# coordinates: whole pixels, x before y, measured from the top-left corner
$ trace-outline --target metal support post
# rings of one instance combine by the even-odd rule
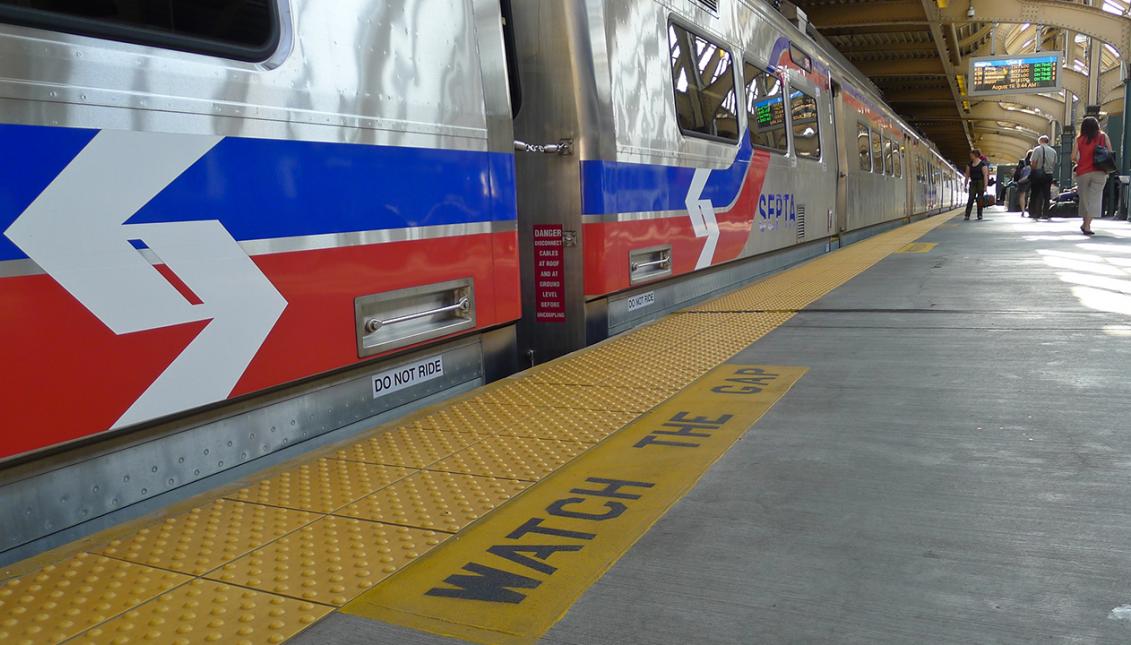
[[[1131,70],[1127,63],[1122,63],[1124,97],[1122,143],[1119,155],[1121,182],[1127,181],[1126,177],[1131,176],[1131,117],[1131,82]],[[1131,219],[1129,212],[1128,203],[1131,199],[1131,190],[1127,183],[1121,183],[1120,191],[1121,198],[1119,215],[1124,219]]]

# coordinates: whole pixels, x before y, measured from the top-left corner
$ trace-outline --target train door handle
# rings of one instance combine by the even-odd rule
[[[462,314],[467,313],[470,307],[470,303],[469,298],[465,297],[452,305],[428,310],[400,316],[384,320],[375,318],[371,318],[365,321],[364,326],[366,332],[373,333],[388,325],[406,322],[438,314],[450,312],[458,312]]]

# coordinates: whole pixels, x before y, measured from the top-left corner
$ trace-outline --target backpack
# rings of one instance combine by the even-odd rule
[[[1099,143],[1094,147],[1093,158],[1093,165],[1096,170],[1102,171],[1108,173],[1114,172],[1118,167],[1115,157],[1114,152],[1101,143]]]

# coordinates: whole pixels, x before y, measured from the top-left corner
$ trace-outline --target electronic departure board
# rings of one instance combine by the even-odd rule
[[[972,96],[986,95],[1052,92],[1060,89],[1060,80],[1061,54],[1054,52],[1043,52],[1032,54],[972,58],[968,94]]]
[[[785,122],[785,113],[783,99],[779,96],[756,102],[754,106],[758,129],[774,128],[784,126]]]

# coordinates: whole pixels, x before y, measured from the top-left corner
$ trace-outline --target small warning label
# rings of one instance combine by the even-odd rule
[[[397,367],[377,374],[372,377],[373,398],[378,398],[405,388],[438,378],[443,376],[443,356],[435,356],[413,363]]]
[[[535,275],[535,314],[537,322],[562,322],[566,321],[565,306],[564,280],[563,229],[562,225],[534,225],[533,232]]]
[[[650,291],[629,297],[626,302],[628,312],[636,311],[651,306],[655,304],[655,291]]]

